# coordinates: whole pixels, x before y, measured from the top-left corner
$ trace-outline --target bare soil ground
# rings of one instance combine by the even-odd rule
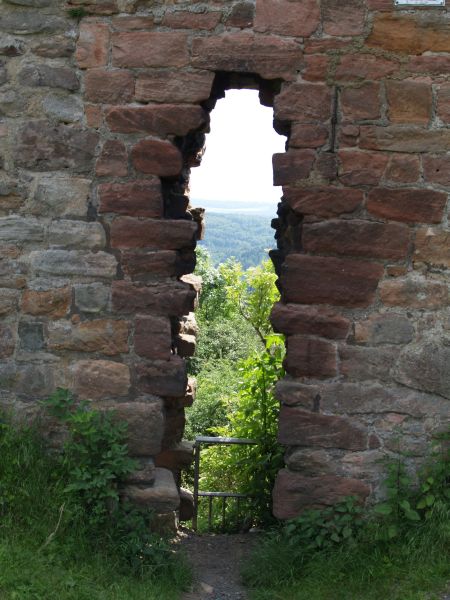
[[[246,592],[240,580],[240,569],[244,561],[257,541],[258,534],[238,534],[234,535],[220,534],[204,534],[200,535],[190,532],[182,533],[181,546],[184,550],[193,568],[195,581],[192,591],[183,595],[182,600],[247,600]]]

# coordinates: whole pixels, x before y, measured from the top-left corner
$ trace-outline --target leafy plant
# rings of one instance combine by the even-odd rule
[[[88,14],[85,8],[81,6],[82,7],[77,7],[69,8],[67,12],[69,16],[79,21]]]

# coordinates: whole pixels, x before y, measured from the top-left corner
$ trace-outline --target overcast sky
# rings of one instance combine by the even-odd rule
[[[284,152],[286,138],[277,134],[273,128],[273,109],[260,105],[257,91],[249,90],[228,90],[225,99],[219,100],[211,114],[211,132],[206,139],[206,150],[201,166],[191,170],[190,189],[191,200],[207,200],[224,201],[228,200],[266,204],[276,204],[282,195],[281,187],[273,187],[272,158],[273,153]]]

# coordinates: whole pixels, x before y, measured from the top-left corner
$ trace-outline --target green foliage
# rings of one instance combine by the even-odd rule
[[[84,7],[76,7],[68,9],[68,15],[72,18],[76,19],[79,21],[88,14]]]

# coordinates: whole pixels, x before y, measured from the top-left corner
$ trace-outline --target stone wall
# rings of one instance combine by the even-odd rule
[[[279,475],[274,492],[276,516],[284,518],[297,514],[305,505],[329,503],[349,493],[365,497],[380,495],[381,457],[407,450],[412,468],[421,461],[433,433],[448,425],[450,414],[450,349],[448,192],[450,187],[450,18],[447,8],[395,10],[392,0],[266,0],[242,1],[75,0],[68,6],[59,0],[0,0],[0,397],[2,404],[33,415],[38,401],[62,385],[100,408],[114,407],[119,417],[128,420],[130,451],[142,461],[142,469],[130,479],[127,495],[166,514],[179,505],[173,475],[189,458],[189,447],[182,443],[185,407],[194,401],[195,383],[187,381],[184,359],[195,347],[194,311],[199,283],[192,275],[195,243],[201,232],[201,211],[192,210],[187,197],[189,169],[199,163],[210,110],[228,87],[259,87],[261,102],[274,108],[275,128],[288,136],[287,153],[274,156],[274,180],[284,191],[275,225],[278,248],[273,254],[283,298],[271,316],[276,329],[287,335],[286,378],[277,385],[281,408],[279,441],[287,447],[286,467]],[[59,436],[48,423],[49,436]]]

